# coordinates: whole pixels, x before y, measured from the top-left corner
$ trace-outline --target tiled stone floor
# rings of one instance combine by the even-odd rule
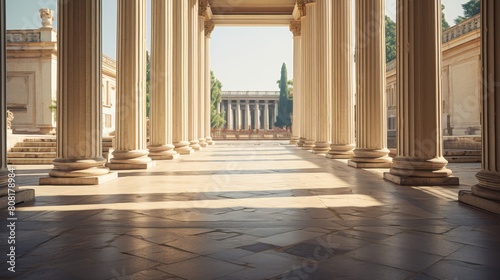
[[[99,186],[37,186],[37,178],[46,174],[49,166],[18,167],[17,174],[22,186],[33,186],[36,190],[36,202],[19,206],[16,239],[16,274],[6,271],[6,232],[2,230],[1,242],[3,251],[1,278],[34,279],[271,279],[500,279],[500,218],[457,203],[457,192],[475,183],[474,175],[480,168],[480,164],[450,164],[450,168],[461,178],[461,187],[402,187],[382,180],[383,170],[358,170],[347,166],[344,160],[332,160],[287,146],[282,142],[220,142],[216,145],[176,161],[158,162],[157,166],[149,170],[120,172],[118,180]]]

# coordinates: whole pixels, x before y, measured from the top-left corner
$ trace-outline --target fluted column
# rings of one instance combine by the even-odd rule
[[[205,138],[208,145],[213,145],[216,143],[212,140],[211,133],[211,81],[210,77],[211,73],[210,54],[210,38],[211,34],[215,27],[212,21],[206,19],[205,24],[205,70],[205,87],[206,85],[205,92],[206,96],[205,101],[205,131],[206,135]]]
[[[201,148],[198,135],[198,93],[198,66],[199,55],[198,50],[199,46],[198,41],[199,37],[198,32],[198,15],[199,13],[198,0],[187,0],[189,4],[188,10],[189,16],[188,32],[189,40],[188,38],[189,51],[188,62],[189,60],[188,73],[188,138],[190,143],[190,147],[196,150],[200,150]]]
[[[300,14],[300,32],[301,36],[300,53],[300,87],[299,85],[300,94],[299,111],[301,112],[299,116],[300,117],[299,130],[299,140],[297,146],[302,149],[305,143],[306,138],[305,136],[305,132],[307,125],[307,112],[306,105],[308,98],[308,82],[307,80],[308,74],[306,70],[307,66],[307,61],[306,59],[308,43],[308,20],[307,20],[305,0],[297,0],[298,9]],[[295,106],[295,100],[294,103]]]
[[[189,63],[188,59],[189,53],[188,35],[189,23],[189,5],[188,0],[181,0],[177,1],[173,1],[173,29],[173,59],[172,61],[173,67],[172,71],[173,81],[173,143],[176,151],[182,155],[190,154],[194,150],[189,146],[188,135],[188,94],[189,90],[188,83],[188,68]]]
[[[317,154],[327,154],[330,149],[331,129],[331,105],[332,85],[331,81],[332,69],[332,31],[332,0],[316,0],[316,17],[314,20],[316,24],[316,47],[314,51],[316,66],[316,95],[314,99],[315,105],[316,125],[316,141],[314,145],[313,152]]]
[[[135,1],[119,0],[118,5],[117,63],[117,82],[116,145],[113,157],[108,165],[112,169],[145,169],[152,166],[150,157],[148,157],[149,152],[146,148],[146,90],[145,86],[146,72],[146,26],[145,22],[146,14],[146,0]]]
[[[301,96],[301,70],[301,20],[295,20],[290,23],[290,29],[293,33],[294,47],[294,59],[293,61],[294,65],[293,82],[294,86],[293,93],[293,108],[292,131],[292,136],[290,142],[291,145],[297,145],[299,141],[301,133],[300,126],[301,128],[302,116],[301,118],[302,113],[301,106],[302,101]],[[276,109],[278,106],[276,103]],[[278,112],[277,108],[275,112]]]
[[[198,21],[198,51],[198,118],[198,131],[199,143],[201,147],[207,147],[208,143],[205,137],[208,133],[205,131],[207,126],[206,125],[206,101],[207,95],[206,91],[205,80],[207,77],[205,65],[205,15],[208,4],[208,0],[199,0]]]
[[[498,68],[498,57],[500,57],[500,19],[498,16],[500,13],[500,2],[493,0],[482,0],[481,3],[482,30],[481,28],[483,76],[482,111],[482,148],[483,153],[482,162],[482,170],[475,175],[479,183],[473,186],[471,191],[461,191],[459,194],[460,201],[490,212],[500,215],[500,121],[497,120],[500,115],[500,80],[500,71]]]
[[[268,100],[265,100],[264,109],[264,130],[269,130],[269,123],[270,119],[269,112],[269,105]]]
[[[332,74],[333,90],[331,102],[331,108],[333,112],[331,126],[332,138],[331,149],[327,155],[328,158],[337,159],[349,159],[353,157],[355,145],[354,128],[355,124],[354,119],[354,81],[353,77],[354,63],[354,47],[352,18],[353,0],[339,0],[332,1],[333,35],[333,46],[332,50],[333,70]]]
[[[231,100],[228,100],[228,104],[227,109],[228,107],[227,114],[227,126],[228,130],[234,130],[233,115],[233,110]]]
[[[57,157],[53,162],[54,167],[49,173],[50,177],[40,179],[39,184],[64,184],[75,185],[90,184],[95,185],[107,180],[116,178],[116,172],[109,176],[109,169],[103,165],[107,162],[102,156],[102,114],[101,61],[102,57],[101,40],[101,1],[97,0],[78,1],[73,0],[59,3],[58,17],[59,29],[58,52],[58,77],[57,98],[58,102]]]
[[[390,173],[385,173],[385,179],[401,185],[451,185],[458,184],[458,178],[450,176],[452,172],[446,168],[447,162],[443,156],[443,143],[441,121],[442,94],[441,89],[442,60],[441,39],[441,0],[421,0],[417,1],[403,0],[398,0],[397,5],[399,11],[397,21],[398,42],[397,71],[398,103],[398,153],[394,160]]]
[[[358,0],[356,4],[356,80],[357,84],[356,95],[356,133],[357,147],[354,151],[354,157],[349,161],[349,165],[358,168],[380,168],[391,167],[392,159],[388,156],[389,152],[387,148],[387,127],[385,93],[385,57],[385,0],[372,0],[368,1]]]
[[[172,40],[173,38],[173,10],[172,1],[156,0],[152,0],[151,5],[152,18],[151,55],[151,83],[150,87],[151,91],[150,130],[149,155],[152,159],[159,160],[167,159],[168,160],[178,158],[179,154],[174,151],[175,146],[172,143],[172,105],[173,83],[172,76],[173,44]]]
[[[306,21],[305,25],[306,29],[303,33],[305,45],[305,56],[304,60],[305,68],[305,86],[306,96],[304,100],[305,118],[305,127],[304,131],[305,139],[302,149],[307,150],[313,150],[316,136],[316,127],[317,123],[316,110],[317,86],[317,66],[316,47],[317,43],[316,4],[313,0],[306,0],[306,16],[303,17],[303,25]]]
[[[245,120],[245,130],[251,130],[251,118],[250,105],[250,101],[248,100],[246,100],[245,109],[245,115],[246,113]]]
[[[260,105],[259,100],[255,100],[254,111],[255,109],[254,116],[255,130],[259,130],[261,129],[260,120]]]
[[[236,130],[241,130],[242,123],[242,119],[241,108],[240,100],[237,100],[236,105],[236,111],[235,109],[236,117]]]

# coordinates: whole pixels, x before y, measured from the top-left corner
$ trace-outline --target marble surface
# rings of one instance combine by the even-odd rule
[[[455,175],[460,177],[462,185],[446,187],[399,186],[383,180],[384,169],[364,170],[347,166],[347,160],[333,160],[290,146],[284,141],[218,141],[216,145],[174,161],[159,161],[151,169],[118,171],[118,179],[98,186],[37,186],[38,178],[46,175],[51,166],[17,166],[16,174],[21,186],[36,189],[36,202],[17,206],[16,249],[16,273],[7,272],[4,257],[0,279],[318,279],[497,279],[500,272],[500,217],[480,211],[457,202],[458,191],[470,189],[470,185],[475,183],[474,173],[480,170],[480,164],[449,164]],[[3,252],[7,233],[2,231],[0,238]]]

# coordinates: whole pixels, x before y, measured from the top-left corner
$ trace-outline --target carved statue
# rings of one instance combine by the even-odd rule
[[[39,10],[41,19],[42,19],[42,27],[52,27],[52,24],[54,20],[54,11],[47,8],[43,8]]]
[[[6,115],[7,123],[7,129],[10,130],[12,129],[12,122],[14,118],[14,116],[12,112],[8,110],[7,111]]]

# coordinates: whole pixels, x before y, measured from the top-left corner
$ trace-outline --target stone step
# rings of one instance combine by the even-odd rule
[[[35,165],[48,164],[52,164],[53,158],[8,158],[8,164],[15,165]]]
[[[56,152],[58,148],[54,147],[14,147],[9,151],[14,152]]]
[[[57,147],[57,146],[56,142],[26,142],[22,141],[24,142],[19,142],[14,146],[19,147]]]
[[[444,151],[444,155],[447,156],[480,156],[482,155],[482,151],[480,150],[473,150],[455,149],[445,149]]]
[[[24,139],[23,142],[56,142],[56,138],[30,138],[28,139]]]
[[[481,156],[445,156],[445,159],[450,163],[475,163],[483,161]]]
[[[105,147],[110,148],[108,147],[113,147],[113,143],[111,142],[103,142],[103,149]]]
[[[8,158],[50,158],[54,159],[56,157],[56,153],[54,152],[8,152],[7,154]]]

